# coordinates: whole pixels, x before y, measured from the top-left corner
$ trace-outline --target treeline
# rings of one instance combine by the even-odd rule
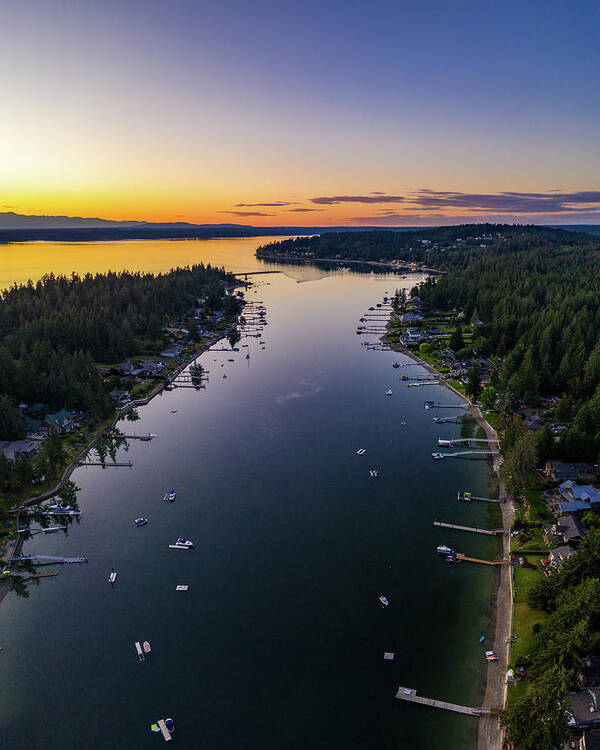
[[[514,408],[520,402],[536,406],[541,395],[563,396],[553,416],[572,424],[556,449],[556,455],[566,460],[596,460],[600,449],[600,240],[588,236],[545,229],[538,237],[532,232],[494,243],[483,249],[452,252],[448,257],[449,274],[435,280],[431,279],[419,287],[418,292],[426,304],[435,309],[463,311],[465,320],[473,323],[473,349],[481,356],[499,356],[503,366],[495,373],[494,384],[503,398]]]
[[[567,559],[548,578],[540,578],[528,595],[529,605],[546,612],[548,616],[541,622],[534,625],[534,633],[522,663],[528,671],[529,682],[528,689],[523,695],[509,703],[504,719],[509,729],[509,739],[524,750],[562,747],[568,733],[569,702],[567,693],[579,690],[578,675],[582,659],[589,653],[598,649],[600,638],[600,530],[592,527],[583,539],[578,552]]]
[[[221,269],[197,265],[157,275],[127,272],[65,277],[48,274],[35,284],[14,285],[0,294],[0,405],[3,415],[0,419],[0,438],[19,437],[23,430],[21,421],[15,418],[15,405],[22,401],[29,403],[41,402],[50,408],[75,408],[102,412],[106,407],[103,380],[96,367],[96,362],[111,363],[139,354],[144,347],[161,346],[164,342],[163,325],[194,308],[197,298],[206,297],[206,308],[235,307],[236,301],[227,297],[223,303],[223,282],[234,280]]]
[[[476,224],[407,231],[371,231],[331,232],[311,237],[300,237],[267,244],[257,249],[257,256],[277,256],[300,257],[308,255],[318,258],[334,258],[370,261],[388,261],[398,259],[435,266],[441,269],[465,265],[474,249],[483,251],[481,244],[504,242],[515,239],[520,248],[529,243],[532,248],[559,243],[576,244],[583,238],[590,240],[589,236],[558,229],[533,226],[482,224]],[[450,247],[456,243],[463,246],[459,249]]]

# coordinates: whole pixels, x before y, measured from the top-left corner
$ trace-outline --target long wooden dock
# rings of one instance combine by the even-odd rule
[[[484,714],[490,713],[489,709],[474,708],[443,701],[436,700],[418,696],[416,689],[407,688],[400,686],[394,697],[398,699],[442,709],[459,713],[478,717]]]
[[[482,534],[487,535],[500,535],[506,532],[503,528],[491,530],[454,524],[434,520],[433,525],[439,527]]]
[[[123,467],[127,467],[131,468],[133,465],[131,461],[125,462],[115,462],[109,461],[105,462],[95,461],[79,461],[78,464],[80,466],[100,466],[104,468],[109,467],[116,467],[114,468]]]
[[[489,565],[493,566],[504,565],[509,564],[510,560],[505,560],[491,561],[468,557],[463,554],[465,553],[457,553],[456,557],[460,560],[470,562]]]
[[[470,500],[485,501],[483,502],[496,503],[502,503],[503,501],[499,499],[488,498],[477,496],[472,496],[472,494]]]

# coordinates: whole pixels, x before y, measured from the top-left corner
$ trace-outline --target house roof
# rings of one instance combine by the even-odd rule
[[[569,722],[571,726],[582,728],[595,725],[600,725],[600,688],[587,688],[570,695],[571,707],[571,711],[573,719]]]
[[[579,677],[582,687],[591,687],[600,685],[600,655],[596,654],[589,654],[582,660],[579,673]]]
[[[559,501],[558,506],[562,514],[563,513],[570,513],[589,510],[592,508],[589,502],[584,500],[567,500],[565,501]]]
[[[562,562],[573,554],[575,550],[572,546],[567,544],[568,545],[563,545],[551,550],[550,554],[550,558],[554,562]]]
[[[555,525],[551,527],[552,531],[551,533],[567,542],[571,540],[581,538],[585,533],[583,526],[579,520],[572,516],[562,516],[557,521]]]

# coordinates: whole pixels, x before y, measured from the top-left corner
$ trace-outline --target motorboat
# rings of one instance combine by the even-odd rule
[[[436,460],[441,460],[445,457],[444,456],[442,453],[434,452],[433,454],[432,452],[432,457]]]
[[[390,396],[392,396],[392,392],[393,393],[391,389],[389,389],[385,391],[385,395]]]
[[[116,580],[117,576],[117,572],[113,568],[110,573],[108,579],[109,583],[113,584]]]
[[[143,644],[142,643],[144,653],[147,654],[151,653],[151,646],[149,642],[148,641],[144,641]]]
[[[487,661],[496,661],[498,660],[498,656],[492,651],[486,651],[485,653],[485,657]]]
[[[379,600],[383,607],[387,607],[389,604],[389,602],[387,598],[383,595],[381,595],[380,597],[379,595]]]
[[[373,478],[377,478],[378,476],[378,470],[374,469],[370,470],[370,476]]]
[[[134,522],[137,528],[145,525],[148,523],[148,519],[141,517],[136,519],[135,520]]]
[[[170,492],[166,492],[163,497],[163,501],[166,502],[173,502],[176,498],[176,494],[175,490],[171,490]]]
[[[407,426],[407,423],[405,421],[401,421],[400,424],[400,425],[404,427],[405,426]]]
[[[189,548],[191,548],[195,545],[192,541],[179,537],[176,542],[177,545],[182,546]]]
[[[176,409],[172,409],[171,412],[173,414],[177,413],[178,410]]]
[[[366,450],[362,448],[360,450],[359,448],[356,452],[357,455],[362,455],[366,453]]]
[[[455,549],[445,545],[441,545],[436,548],[436,553],[444,556],[451,555],[456,555],[456,551]]]
[[[397,362],[393,362],[392,365],[393,368],[399,368],[400,366],[401,365]]]

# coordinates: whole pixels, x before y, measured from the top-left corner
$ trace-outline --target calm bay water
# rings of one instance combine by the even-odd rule
[[[415,278],[338,273],[327,275],[315,268],[286,267],[285,274],[264,276],[252,299],[261,299],[268,310],[263,352],[255,339],[245,339],[251,355],[208,352],[201,357],[211,379],[205,391],[181,389],[156,397],[125,430],[160,435],[151,443],[133,442],[122,456],[134,462],[131,469],[81,469],[74,474],[83,516],[68,533],[36,537],[25,548],[34,554],[88,555],[88,565],[58,567],[59,575],[31,588],[28,599],[9,594],[0,609],[0,733],[3,748],[22,749],[153,748],[163,740],[149,731],[150,722],[169,715],[175,719],[174,747],[220,750],[391,748],[473,748],[475,720],[394,701],[397,685],[416,687],[421,694],[466,704],[476,702],[485,664],[479,639],[488,621],[497,572],[480,565],[447,565],[435,555],[435,545],[446,542],[473,556],[493,557],[497,541],[433,528],[433,519],[495,526],[494,510],[485,504],[461,505],[454,498],[459,487],[484,495],[491,491],[488,465],[482,461],[431,460],[437,437],[459,436],[459,425],[435,425],[422,403],[425,397],[456,404],[458,398],[442,387],[406,389],[390,364],[401,355],[367,351],[354,331],[360,315],[390,290],[415,284]],[[272,268],[252,258],[257,239],[219,241],[221,262],[207,243],[162,242],[165,266],[208,260],[238,270]],[[146,639],[152,643],[152,658],[140,665],[133,644]],[[179,535],[195,541],[193,552],[168,549]],[[121,257],[128,257],[130,244],[143,256],[143,242],[119,244]],[[178,494],[173,505],[161,502],[163,492],[174,486]],[[106,581],[112,565],[119,571],[114,590]],[[133,519],[141,515],[150,518],[147,527],[135,529]],[[391,601],[386,610],[377,603],[381,593]],[[395,651],[394,662],[383,661],[383,651]],[[190,584],[188,593],[174,592],[178,583]],[[379,479],[370,479],[369,468],[379,468]]]

